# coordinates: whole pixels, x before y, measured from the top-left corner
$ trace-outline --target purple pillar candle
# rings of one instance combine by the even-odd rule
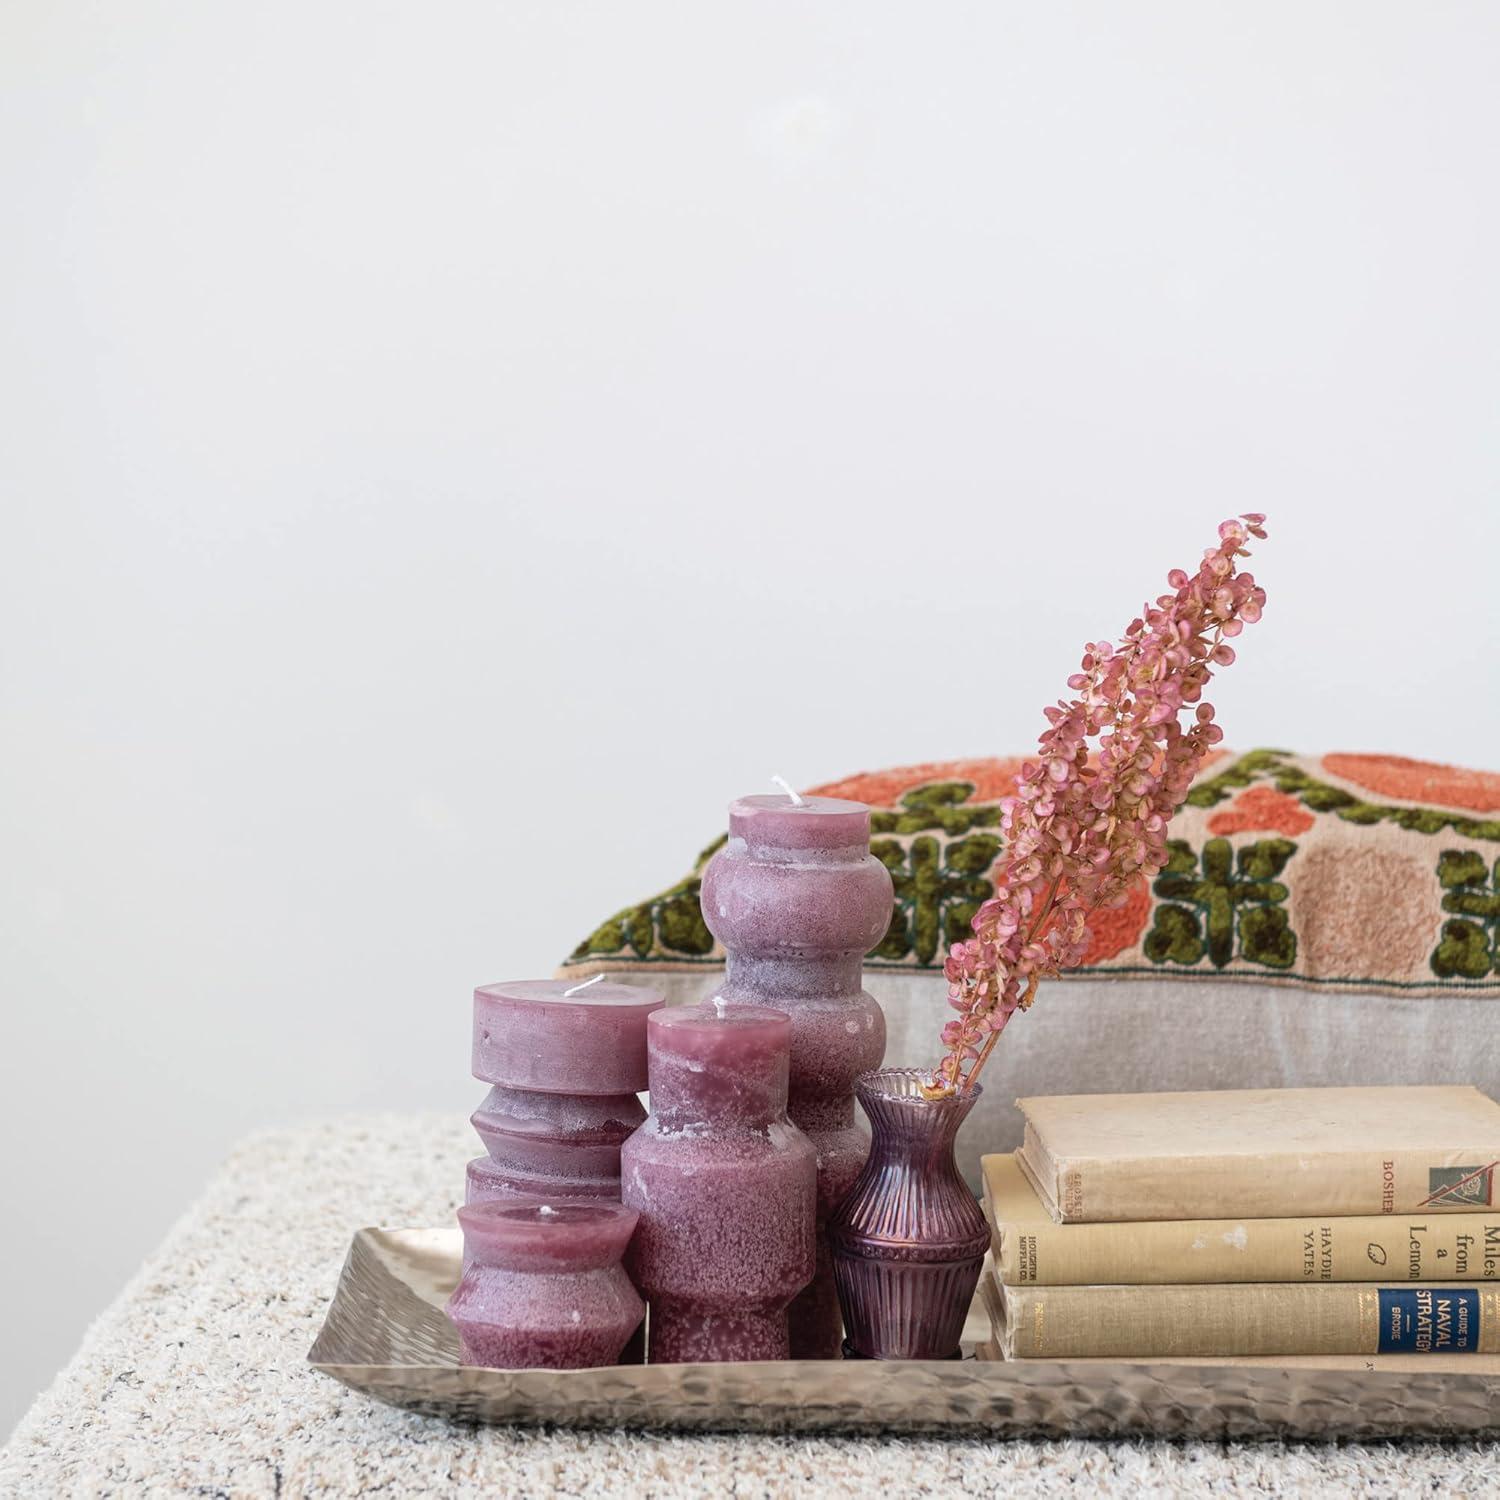
[[[816,1156],[813,1146],[786,1116],[790,1021],[784,1013],[763,1007],[720,1003],[667,1008],[651,1015],[649,1027],[651,1117],[622,1147],[622,1199],[641,1214],[628,1263],[650,1306],[648,1359],[653,1363],[777,1360],[789,1357],[787,1307],[813,1276],[815,1262]]]
[[[474,992],[473,1076],[490,1083],[536,1092],[595,1096],[640,1093],[646,1082],[646,1017],[665,1002],[654,992],[599,980],[580,984],[564,980],[523,980],[485,986]]]
[[[494,1086],[471,1120],[488,1154],[468,1164],[466,1198],[471,1203],[513,1195],[619,1199],[619,1146],[646,1116],[636,1095],[646,1087],[646,1019],[664,1000],[654,992],[611,983],[533,980],[489,985],[474,993],[473,1072]]]
[[[467,1199],[470,1203],[511,1194],[619,1199],[619,1147],[647,1116],[635,1093],[594,1097],[533,1092],[496,1085],[470,1119],[488,1154],[469,1163]]]
[[[877,1002],[862,989],[862,960],[887,932],[894,903],[890,872],[869,851],[870,808],[861,803],[835,798],[764,795],[738,799],[729,808],[729,839],[704,872],[701,899],[703,917],[726,951],[726,977],[721,993],[726,1000],[775,1006],[792,1017],[789,1117],[813,1142],[818,1154],[818,1269],[814,1282],[791,1309],[792,1353],[797,1358],[838,1358],[841,1323],[824,1225],[855,1181],[869,1152],[869,1136],[855,1109],[854,1079],[880,1066],[885,1051],[885,1022]]]
[[[458,1214],[465,1241],[465,1275],[446,1306],[459,1332],[462,1364],[508,1369],[537,1367],[579,1368],[614,1364],[644,1315],[644,1305],[620,1262],[638,1219],[635,1212],[617,1203],[510,1199],[463,1207]]]

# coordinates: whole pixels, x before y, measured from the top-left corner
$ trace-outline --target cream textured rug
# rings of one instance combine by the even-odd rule
[[[1500,1485],[1500,1443],[1357,1446],[785,1438],[465,1429],[381,1406],[306,1368],[305,1357],[320,1324],[353,1229],[364,1224],[428,1225],[451,1217],[474,1144],[463,1119],[379,1116],[260,1135],[241,1145],[196,1205],[88,1334],[80,1351],[28,1413],[0,1458],[0,1496],[183,1495],[300,1497],[314,1495],[622,1495],[997,1494],[1324,1494],[1495,1493]]]

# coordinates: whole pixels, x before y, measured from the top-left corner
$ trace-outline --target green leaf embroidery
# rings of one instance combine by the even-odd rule
[[[1154,882],[1155,893],[1171,904],[1159,905],[1142,949],[1152,962],[1192,965],[1206,954],[1216,968],[1224,968],[1234,959],[1237,935],[1241,959],[1274,968],[1290,968],[1296,956],[1296,938],[1282,904],[1290,894],[1287,886],[1278,880],[1298,847],[1293,841],[1282,838],[1260,840],[1242,847],[1236,855],[1228,838],[1210,838],[1197,858],[1186,840],[1168,840],[1168,862]]]
[[[1430,966],[1439,977],[1477,979],[1485,977],[1493,966],[1500,971],[1500,859],[1495,862],[1492,881],[1483,856],[1471,850],[1445,850],[1440,854],[1437,869],[1439,884],[1446,892],[1440,905],[1455,918],[1444,922],[1439,942],[1430,959]]]
[[[875,951],[875,956],[893,962],[913,954],[921,965],[931,964],[942,947],[968,937],[974,914],[995,889],[987,873],[1001,850],[1000,838],[987,834],[974,834],[945,843],[930,835],[918,836],[906,849],[895,839],[872,840],[872,852],[891,870],[896,905],[885,937]]]
[[[905,835],[930,831],[941,831],[950,835],[963,835],[978,827],[997,827],[1000,820],[999,803],[968,803],[975,790],[973,783],[961,781],[929,783],[903,795],[898,809],[872,811],[871,823],[872,833]]]

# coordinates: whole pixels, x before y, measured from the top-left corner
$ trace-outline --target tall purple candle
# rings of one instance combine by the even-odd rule
[[[653,1363],[787,1359],[789,1353],[787,1307],[813,1276],[815,1261],[816,1158],[812,1143],[786,1119],[790,1019],[781,1011],[721,1003],[670,1008],[651,1014],[648,1029],[651,1117],[621,1148],[622,1199],[641,1216],[626,1264],[649,1302],[649,1360]]]
[[[882,939],[890,922],[894,895],[889,871],[869,851],[870,808],[861,803],[835,798],[764,795],[738,799],[729,808],[729,839],[704,872],[701,901],[704,919],[726,950],[725,1000],[773,1005],[792,1017],[789,1117],[812,1140],[818,1155],[818,1261],[816,1278],[791,1309],[792,1355],[799,1358],[837,1358],[841,1341],[841,1323],[824,1225],[857,1177],[869,1151],[869,1133],[856,1116],[853,1087],[857,1075],[880,1066],[885,1050],[885,1020],[875,1000],[862,990],[862,958]]]

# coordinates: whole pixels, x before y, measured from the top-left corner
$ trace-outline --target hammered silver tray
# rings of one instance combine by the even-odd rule
[[[396,1406],[464,1422],[729,1431],[1104,1435],[1345,1437],[1362,1438],[1500,1433],[1500,1358],[1475,1355],[1339,1357],[1233,1362],[1003,1361],[986,1357],[990,1324],[979,1298],[965,1333],[967,1358],[952,1362],[788,1362],[505,1371],[460,1367],[456,1333],[441,1308],[459,1278],[461,1243],[457,1229],[366,1229],[355,1234],[329,1313],[308,1357],[311,1364],[349,1387]]]

